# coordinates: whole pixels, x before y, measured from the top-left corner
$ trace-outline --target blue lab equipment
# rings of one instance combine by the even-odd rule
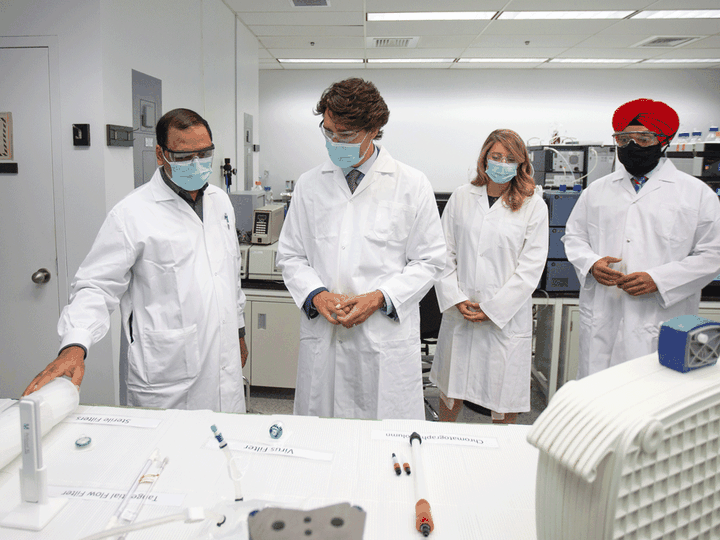
[[[714,365],[717,361],[720,348],[720,323],[696,316],[690,315],[676,317],[664,323],[660,328],[658,352],[660,363],[664,366],[683,373],[706,366]]]

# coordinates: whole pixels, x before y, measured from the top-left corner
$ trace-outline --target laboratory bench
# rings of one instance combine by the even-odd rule
[[[283,388],[295,388],[298,356],[300,319],[304,315],[294,302],[283,281],[243,280],[243,287],[247,300],[245,313],[246,329],[246,341],[250,355],[243,372],[252,386]],[[534,312],[532,377],[537,381],[548,402],[559,388],[568,381],[576,378],[578,365],[579,345],[579,300],[576,292],[555,292],[548,295],[536,291],[532,299]],[[705,295],[700,305],[699,316],[720,322],[720,298]]]
[[[43,530],[36,532],[0,527],[0,538],[18,540],[32,539],[75,540],[102,531],[155,449],[159,460],[169,460],[155,482],[134,492],[138,498],[127,507],[138,523],[180,512],[189,507],[214,508],[240,523],[236,534],[224,536],[209,522],[190,524],[177,522],[129,534],[130,539],[246,538],[243,520],[250,510],[273,506],[307,511],[343,502],[361,508],[365,513],[364,540],[422,538],[415,528],[415,491],[413,474],[394,474],[392,452],[415,468],[408,436],[413,432],[420,433],[422,470],[435,527],[429,538],[439,540],[506,538],[531,540],[535,538],[535,485],[538,451],[525,440],[530,426],[481,424],[454,424],[404,420],[355,420],[294,416],[226,414],[209,411],[154,410],[80,405],[42,439],[50,496],[69,499],[65,506]],[[0,520],[20,502],[19,456],[0,470]],[[222,433],[242,474],[241,485],[244,502],[237,506],[232,501],[235,493],[225,455],[210,431],[213,424]],[[270,438],[270,427],[280,422],[283,432],[279,439]],[[80,450],[75,441],[88,436],[92,443]]]
[[[568,381],[576,379],[579,359],[579,302],[577,294],[565,293],[548,296],[540,295],[533,297],[534,312],[532,377],[536,380],[549,402],[557,390]],[[720,299],[707,296],[701,301],[698,316],[720,322]]]

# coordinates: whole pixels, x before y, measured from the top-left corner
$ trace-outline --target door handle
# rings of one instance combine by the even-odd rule
[[[33,273],[31,278],[34,283],[39,284],[44,284],[50,281],[51,275],[49,271],[44,268],[42,268],[37,271]]]

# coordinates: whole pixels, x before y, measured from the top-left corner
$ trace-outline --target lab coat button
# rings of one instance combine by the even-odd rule
[[[342,248],[340,249],[345,250],[346,248],[346,246],[344,245],[340,247]]]

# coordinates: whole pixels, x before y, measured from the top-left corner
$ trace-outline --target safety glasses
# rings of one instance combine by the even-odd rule
[[[336,133],[324,127],[324,121],[321,121],[319,125],[320,129],[324,136],[329,140],[338,142],[343,143],[350,143],[358,137],[359,131],[352,131],[338,132]]]
[[[491,153],[487,155],[489,159],[496,162],[504,162],[509,164],[513,164],[517,163],[514,157],[510,155],[504,155],[500,153]]]
[[[651,146],[658,144],[658,134],[646,131],[638,131],[636,132],[619,132],[613,133],[613,137],[617,145],[621,147],[627,146],[631,140],[636,142],[640,146],[644,147]]]
[[[190,161],[197,156],[200,159],[209,158],[213,156],[215,147],[212,145],[209,147],[204,149],[198,150],[193,151],[181,152],[172,151],[166,148],[169,158],[169,162],[185,162]]]

